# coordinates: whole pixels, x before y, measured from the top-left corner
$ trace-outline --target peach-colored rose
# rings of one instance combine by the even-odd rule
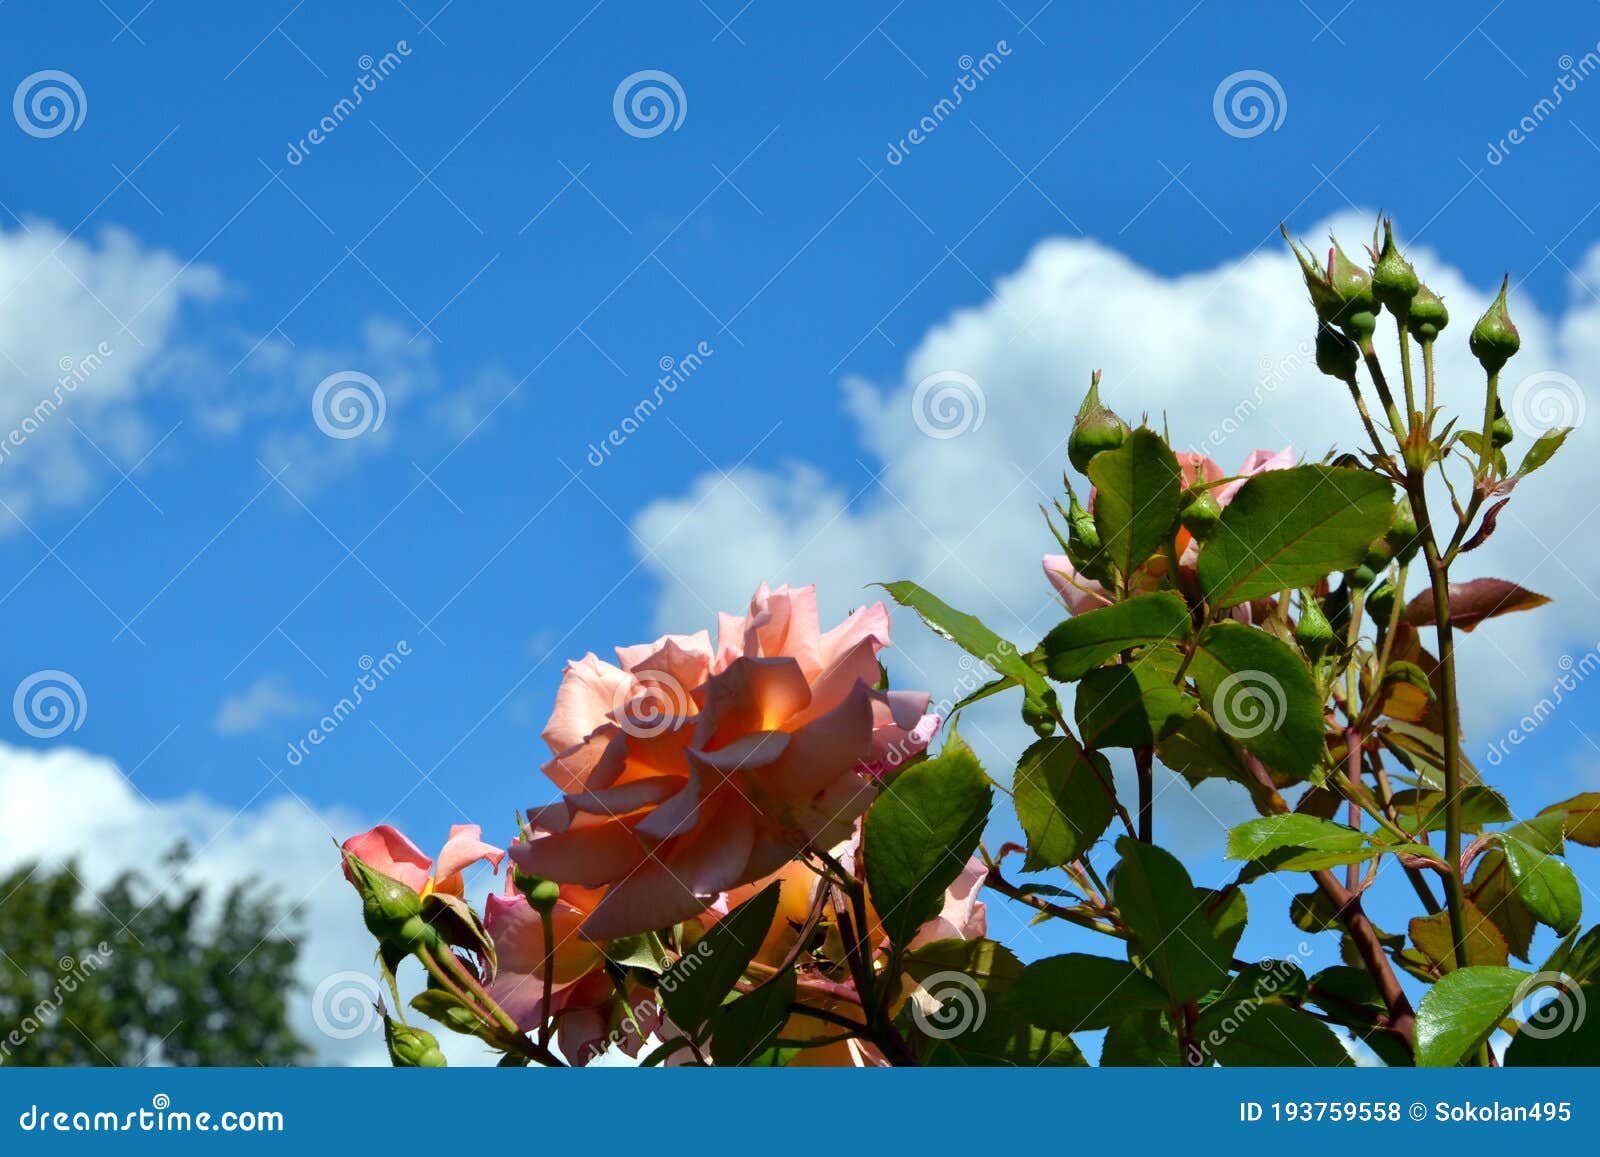
[[[598,890],[563,884],[551,914],[554,947],[550,1015],[555,1019],[557,1045],[571,1063],[586,1064],[615,1043],[631,1056],[636,1056],[643,1042],[658,1026],[661,1014],[650,992],[632,985],[626,1001],[604,966],[606,960],[594,942],[579,937],[578,928],[602,895]],[[527,1032],[539,1027],[545,1019],[544,996],[545,950],[543,917],[509,881],[505,893],[487,897],[484,924],[494,944],[499,967],[488,987],[489,995]]]
[[[1047,578],[1074,616],[1111,604],[1109,592],[1099,583],[1080,574],[1065,555],[1046,554],[1041,561]],[[1212,490],[1220,506],[1226,507],[1249,477],[1264,472],[1292,467],[1294,463],[1292,446],[1278,451],[1254,450],[1246,458],[1235,479]],[[1197,481],[1216,482],[1228,476],[1215,461],[1199,453],[1184,452],[1176,454],[1182,474],[1182,486],[1187,487]],[[1135,593],[1158,588],[1167,568],[1166,559],[1156,557],[1130,583]],[[1195,565],[1200,546],[1185,529],[1179,528],[1175,541],[1180,567],[1186,571]],[[1090,509],[1094,506],[1091,492]]]
[[[923,750],[937,726],[926,693],[878,691],[878,653],[889,645],[889,615],[881,602],[858,610],[829,632],[819,630],[814,587],[771,591],[763,584],[745,616],[720,615],[716,648],[704,632],[618,649],[615,666],[590,655],[568,667],[544,736],[554,756],[542,769],[564,794],[561,801],[532,813],[534,837],[509,849],[524,872],[605,891],[582,925],[582,935],[599,940],[661,928],[699,914],[722,892],[771,874],[807,845],[830,846],[844,836],[872,799],[874,772]]]
[[[341,848],[370,868],[402,883],[423,896],[436,892],[460,898],[464,893],[463,869],[480,860],[486,860],[497,871],[505,855],[504,851],[482,841],[480,825],[453,825],[437,860],[430,859],[397,829],[389,825],[378,825],[368,831],[347,839]],[[350,871],[346,865],[344,874],[350,879]]]

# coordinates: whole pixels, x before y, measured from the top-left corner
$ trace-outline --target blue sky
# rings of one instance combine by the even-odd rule
[[[869,418],[941,339],[969,331],[1050,238],[1116,255],[1120,314],[1084,319],[1082,338],[1138,344],[1165,324],[1159,299],[1120,288],[1175,292],[1259,251],[1281,264],[1280,218],[1307,232],[1334,215],[1383,208],[1477,293],[1511,269],[1526,313],[1557,322],[1591,296],[1583,265],[1600,234],[1600,79],[1581,79],[1509,149],[1504,138],[1600,39],[1593,5],[1549,4],[1538,22],[1482,1],[1399,21],[1369,1],[1076,7],[1036,2],[777,5],[718,0],[684,6],[274,2],[229,13],[177,0],[82,4],[0,4],[0,90],[46,69],[69,73],[81,90],[81,124],[52,136],[0,118],[0,285],[17,316],[0,382],[30,406],[50,384],[39,368],[112,344],[103,399],[92,382],[0,470],[0,566],[8,637],[0,688],[55,668],[80,682],[89,710],[69,737],[2,736],[16,748],[74,746],[115,761],[148,802],[199,794],[225,812],[292,793],[318,812],[394,817],[422,843],[469,815],[494,828],[543,795],[538,734],[564,658],[708,621],[679,614],[768,580],[902,576],[838,564],[851,542],[776,574],[730,520],[667,547],[655,533],[731,503],[758,527],[816,527],[820,551],[862,509],[902,503],[872,490],[890,439]],[[1577,707],[1533,736],[1524,807],[1577,789],[1590,754]],[[317,383],[347,369],[380,383],[384,424],[358,439],[328,439],[311,419]],[[286,747],[401,639],[411,651],[356,718],[296,767]],[[1039,396],[990,393],[994,426],[1030,410],[1062,434],[1095,353],[1071,366],[1039,360]],[[681,124],[653,136],[625,131],[612,106],[620,82],[643,69],[669,73],[680,89]],[[1226,132],[1213,111],[1220,83],[1245,69],[1271,74],[1277,127]],[[585,460],[675,361],[704,346],[703,364],[601,467]],[[1548,687],[1556,655],[1597,634],[1582,615],[1549,628],[1535,654],[1500,636],[1530,686]],[[889,153],[987,53],[993,62],[955,110],[892,164]],[[1545,532],[1552,581],[1583,583],[1590,548]],[[1277,397],[1252,445],[1339,404]],[[321,143],[302,143],[387,53],[393,63]],[[896,535],[918,541],[936,514],[907,499]],[[1047,629],[1044,589],[1005,629]],[[808,522],[806,502],[841,495],[840,525]],[[55,295],[75,303],[70,345],[55,344]],[[1190,353],[1207,381],[1222,356],[1198,330]],[[983,564],[1036,574],[1039,534],[1024,553]],[[1004,482],[989,505],[1031,510],[1038,499]],[[1228,411],[1234,395],[1197,384],[1194,405]],[[1286,353],[1264,343],[1235,355],[1247,366]],[[1495,727],[1520,713],[1514,694],[1492,714]],[[1169,404],[1127,389],[1129,411]],[[1048,482],[1061,461],[1017,468]],[[862,601],[859,581],[829,606]]]

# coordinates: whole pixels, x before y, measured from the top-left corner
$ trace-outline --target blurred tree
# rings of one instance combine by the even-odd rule
[[[139,872],[127,872],[97,894],[84,887],[73,865],[52,869],[26,864],[0,879],[0,1065],[289,1065],[308,1058],[309,1051],[289,1027],[287,1012],[299,946],[286,926],[294,914],[242,884],[219,896],[172,879],[188,855],[180,848],[162,862],[167,885],[159,888]]]

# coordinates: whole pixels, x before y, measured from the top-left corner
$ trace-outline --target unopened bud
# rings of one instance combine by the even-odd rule
[[[1315,346],[1316,364],[1321,372],[1345,382],[1355,379],[1360,359],[1359,349],[1353,341],[1329,325],[1321,324],[1318,329]]]
[[[1514,429],[1504,410],[1498,397],[1495,402],[1495,415],[1491,428],[1491,440],[1494,447],[1500,449],[1511,443],[1514,437]]]
[[[1301,591],[1301,609],[1295,632],[1297,642],[1309,658],[1316,659],[1322,655],[1335,639],[1334,632],[1320,602],[1309,588]]]
[[[1129,433],[1128,425],[1117,415],[1101,403],[1098,392],[1100,372],[1096,370],[1092,376],[1091,386],[1080,408],[1068,441],[1068,456],[1073,467],[1082,473],[1086,473],[1090,461],[1100,452],[1119,448]]]
[[[1402,565],[1408,564],[1420,548],[1421,543],[1418,527],[1409,497],[1404,495],[1395,505],[1390,527],[1385,536],[1389,544],[1391,555]]]
[[[1506,300],[1509,284],[1508,275],[1503,281],[1499,294],[1474,327],[1469,342],[1471,351],[1489,375],[1497,374],[1504,365],[1520,349],[1520,335],[1510,319]]]
[[[1406,326],[1411,335],[1424,342],[1432,342],[1448,324],[1449,314],[1442,300],[1425,284],[1420,284],[1416,295],[1412,298],[1406,318]]]
[[[550,912],[559,898],[560,885],[556,881],[526,874],[519,871],[514,874],[514,883],[535,910],[546,914]]]
[[[1222,514],[1222,508],[1214,492],[1209,489],[1190,488],[1184,495],[1181,502],[1180,525],[1197,540],[1202,542],[1207,539],[1216,526]]]
[[[1403,320],[1407,317],[1412,299],[1419,293],[1420,282],[1413,267],[1400,253],[1394,241],[1391,219],[1383,222],[1384,236],[1381,250],[1375,254],[1375,262],[1371,277],[1372,293],[1375,301]]]
[[[447,1067],[447,1062],[434,1035],[426,1030],[413,1027],[386,1017],[385,1022],[385,1038],[392,1065],[397,1068],[410,1067]]]

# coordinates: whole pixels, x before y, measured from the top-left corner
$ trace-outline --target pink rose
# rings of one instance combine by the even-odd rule
[[[889,619],[882,602],[856,611],[827,633],[819,630],[814,588],[770,590],[763,584],[745,616],[720,615],[716,649],[705,632],[617,649],[615,666],[591,654],[568,667],[544,736],[554,756],[542,769],[564,794],[560,801],[533,813],[534,838],[513,845],[509,852],[526,873],[605,891],[581,927],[584,937],[600,940],[657,929],[700,914],[720,893],[772,874],[807,845],[829,846],[845,836],[873,798],[873,773],[924,750],[937,725],[926,693],[878,691],[878,653],[889,645]]]
[[[397,829],[389,825],[380,825],[344,841],[342,848],[368,867],[401,883],[424,896],[436,892],[457,897],[464,895],[463,869],[480,860],[486,860],[497,871],[505,855],[504,851],[482,841],[480,825],[453,825],[437,860],[430,859]],[[350,879],[350,870],[345,866],[346,877]]]

